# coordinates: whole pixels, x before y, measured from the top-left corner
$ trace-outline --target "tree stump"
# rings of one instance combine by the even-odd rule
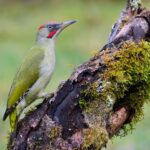
[[[78,67],[72,74],[69,79],[59,86],[56,92],[50,97],[37,106],[35,110],[29,112],[23,119],[18,122],[16,131],[10,135],[8,146],[8,149],[13,150],[91,150],[99,150],[107,145],[108,140],[115,135],[119,135],[121,130],[126,135],[129,126],[130,130],[134,124],[141,119],[143,106],[149,97],[148,91],[150,88],[150,76],[148,70],[150,66],[150,47],[149,40],[150,36],[149,32],[150,26],[150,11],[144,8],[142,8],[140,0],[128,0],[126,8],[121,13],[120,17],[113,27],[107,44],[92,58]]]

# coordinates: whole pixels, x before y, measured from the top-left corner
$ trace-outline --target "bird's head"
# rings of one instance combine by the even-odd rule
[[[60,22],[62,23],[54,22],[49,22],[42,25],[38,28],[38,38],[43,38],[52,39],[56,39],[56,38],[61,31],[68,26],[76,22],[75,20],[70,20],[72,21]]]

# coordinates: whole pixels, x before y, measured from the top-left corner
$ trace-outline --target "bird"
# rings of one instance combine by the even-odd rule
[[[38,30],[35,43],[23,60],[23,61],[18,70],[15,76],[10,89],[7,100],[7,105],[6,110],[3,116],[3,122],[9,116],[10,125],[11,131],[12,132],[16,129],[16,125],[23,110],[33,102],[37,99],[46,97],[50,94],[44,92],[45,87],[46,87],[50,80],[55,67],[55,46],[56,40],[60,32],[67,27],[72,24],[76,22],[76,20],[69,20],[71,21],[59,22],[48,22],[41,25],[38,29]]]

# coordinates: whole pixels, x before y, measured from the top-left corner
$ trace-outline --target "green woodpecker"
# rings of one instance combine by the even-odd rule
[[[9,115],[11,130],[11,132],[13,132],[16,126],[16,124],[22,111],[36,99],[39,98],[43,98],[47,96],[47,94],[43,92],[45,88],[49,82],[53,72],[55,65],[55,51],[54,49],[55,45],[55,41],[58,35],[63,29],[72,24],[76,22],[75,20],[65,22],[61,23],[47,23],[39,27],[39,30],[37,34],[36,41],[35,45],[32,47],[28,54],[25,58],[16,75],[13,82],[8,96],[7,107],[7,108],[3,117],[4,121],[7,117]]]

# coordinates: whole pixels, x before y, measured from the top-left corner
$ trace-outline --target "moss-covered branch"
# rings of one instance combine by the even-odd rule
[[[139,0],[128,0],[126,9],[123,11],[121,16],[115,25],[110,36],[108,44],[105,45],[104,48],[88,61],[79,66],[72,74],[68,80],[60,86],[53,96],[42,102],[35,110],[28,113],[25,118],[18,122],[17,128],[16,132],[11,134],[8,149],[15,150],[44,150],[88,150],[99,150],[106,145],[110,138],[115,135],[120,135],[120,131],[124,131],[123,134],[127,134],[137,122],[141,120],[143,116],[143,104],[149,101],[150,79],[150,75],[149,71],[150,65],[150,57],[149,28],[150,13],[148,10],[141,8],[141,4]]]

